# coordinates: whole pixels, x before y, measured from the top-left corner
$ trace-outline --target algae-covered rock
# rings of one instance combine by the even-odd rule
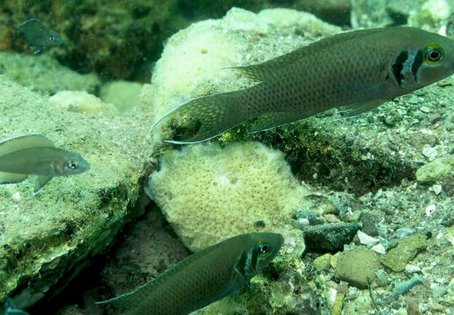
[[[344,245],[349,243],[353,238],[359,229],[359,225],[355,223],[337,223],[333,224],[325,224],[310,226],[304,229],[304,236],[306,245],[308,250],[317,251],[334,251],[342,249]]]
[[[418,182],[423,183],[427,183],[439,181],[443,179],[443,178],[452,174],[454,170],[454,155],[448,155],[443,157],[435,159],[432,161],[420,167],[416,172],[416,178]]]
[[[427,236],[419,233],[402,239],[398,242],[397,246],[389,250],[385,255],[382,260],[382,264],[389,268],[395,272],[399,272],[403,271],[408,263],[421,251],[426,249],[428,245]]]
[[[64,284],[87,265],[87,260],[99,253],[112,241],[116,233],[123,225],[131,207],[136,203],[140,190],[139,184],[144,163],[151,149],[145,136],[148,128],[146,111],[120,117],[101,114],[94,116],[81,113],[58,110],[48,102],[48,98],[10,81],[4,76],[0,76],[0,109],[0,139],[31,133],[41,133],[53,141],[56,146],[80,153],[91,165],[91,170],[79,175],[55,178],[38,194],[34,195],[32,184],[26,180],[20,184],[0,185],[0,304],[9,296],[15,295],[17,307],[23,308],[32,305],[51,289]]]
[[[291,220],[295,210],[309,202],[304,196],[305,191],[292,176],[288,165],[279,151],[273,150],[259,143],[246,142],[229,144],[223,147],[216,144],[188,146],[179,151],[171,151],[164,154],[160,162],[160,171],[151,174],[147,189],[149,196],[157,202],[176,232],[191,250],[197,251],[232,236],[243,233],[257,231],[274,231],[286,234],[288,230],[297,235],[303,234],[291,228]],[[297,242],[301,243],[302,239],[297,238]]]
[[[380,266],[380,261],[378,255],[371,250],[360,248],[356,248],[356,249],[345,251],[338,257],[337,263],[335,271],[336,276],[354,286],[364,289],[376,278],[376,272]]]
[[[65,67],[59,64],[56,60],[45,54],[39,55],[23,55],[12,53],[6,53],[0,52],[0,73],[17,82],[34,90],[52,94],[62,90],[85,91],[93,93],[100,84],[100,81],[95,74],[81,74]]]
[[[17,25],[32,17],[37,17],[48,27],[58,32],[63,39],[64,44],[47,52],[58,57],[59,61],[66,66],[84,73],[95,72],[104,79],[114,78],[128,80],[137,79],[145,82],[149,77],[149,65],[158,57],[165,39],[180,28],[189,24],[188,20],[183,17],[179,9],[177,0],[155,1],[145,0],[123,1],[95,0],[58,2],[47,0],[30,2],[24,1],[4,0],[1,4],[7,30],[15,35],[2,37],[2,45],[20,51],[28,52],[27,45],[18,41]]]

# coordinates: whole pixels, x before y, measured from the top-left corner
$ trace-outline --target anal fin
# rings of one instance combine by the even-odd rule
[[[251,127],[247,129],[249,133],[253,133],[273,128],[288,123],[296,121],[307,116],[300,117],[302,114],[293,112],[284,111],[282,112],[267,112],[257,116],[256,121],[253,122]]]
[[[27,174],[20,174],[14,173],[0,172],[0,184],[8,184],[21,182],[27,178]]]
[[[358,115],[376,108],[388,100],[384,99],[375,99],[375,100],[364,102],[355,103],[340,107],[340,113],[344,116],[349,116],[349,117]]]

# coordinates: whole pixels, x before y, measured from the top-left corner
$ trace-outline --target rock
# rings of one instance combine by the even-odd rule
[[[124,112],[133,108],[137,107],[141,104],[140,95],[143,85],[136,82],[122,81],[113,81],[102,86],[100,92],[100,97],[104,102],[114,104],[120,112]]]
[[[368,211],[363,213],[360,219],[360,221],[362,225],[362,231],[367,234],[373,237],[378,235],[378,228],[377,226],[379,222],[380,222],[382,218],[378,215]]]
[[[298,10],[301,10],[309,12],[315,15],[325,21],[334,24],[342,26],[349,25],[350,23],[350,19],[351,5],[349,0],[299,0],[294,3],[292,7]]]
[[[329,254],[324,254],[314,259],[313,264],[318,270],[329,270],[331,266],[331,260],[333,255]]]
[[[389,15],[394,21],[395,23],[400,25],[407,24],[408,18],[412,15],[416,15],[418,11],[421,7],[423,1],[419,0],[411,0],[391,1],[387,0],[386,3],[386,9]]]
[[[56,60],[45,54],[39,55],[24,55],[13,53],[8,53],[0,52],[0,73],[13,80],[36,91],[39,91],[51,94],[64,90],[83,91],[94,93],[97,88],[101,82],[95,74],[81,74],[74,71],[59,64]]]
[[[351,3],[352,7],[351,18],[351,24],[353,28],[364,27],[364,28],[377,27],[388,25],[392,23],[392,19],[390,18],[386,9],[386,4],[387,0],[376,0],[372,1],[368,0],[352,0]]]
[[[328,224],[309,226],[304,229],[304,237],[307,249],[310,251],[334,251],[341,250],[345,244],[350,243],[359,229],[358,225],[354,223],[335,223],[333,224]]]
[[[408,25],[428,29],[438,30],[441,28],[446,26],[451,12],[452,1],[448,0],[420,0],[415,2],[419,2],[419,7],[417,8],[417,4],[413,5],[413,9],[410,13],[408,17]]]
[[[361,244],[365,245],[368,247],[372,247],[378,243],[379,241],[379,239],[372,237],[365,233],[359,230],[358,229],[357,236]]]
[[[95,115],[103,113],[114,114],[118,113],[117,108],[113,105],[109,103],[104,103],[97,97],[88,93],[79,91],[60,91],[54,95],[49,98],[49,102],[57,108],[61,110],[72,112],[76,112],[88,114]]]
[[[45,52],[54,56],[63,64],[82,73],[95,72],[104,79],[117,79],[146,81],[149,77],[149,70],[151,63],[159,57],[165,39],[179,29],[186,26],[190,23],[183,15],[176,0],[156,1],[136,0],[132,3],[112,2],[107,0],[93,1],[69,1],[56,5],[52,1],[46,0],[38,2],[22,3],[12,0],[4,0],[1,5],[8,25],[13,28],[31,16],[39,17],[46,26],[58,32],[62,36],[64,41],[63,45]],[[28,53],[28,45],[18,41],[16,36],[10,38],[2,37],[5,46],[13,47],[18,51]]]
[[[397,246],[391,249],[386,253],[382,259],[382,264],[395,272],[399,272],[403,271],[408,263],[421,251],[426,249],[428,245],[427,236],[423,234],[418,233],[413,235],[403,238],[399,240]]]
[[[291,219],[296,209],[308,202],[303,196],[305,191],[293,177],[282,154],[259,143],[246,142],[229,144],[222,148],[217,144],[185,146],[182,150],[165,152],[160,162],[160,170],[150,175],[148,185],[146,190],[151,199],[155,200],[185,245],[193,251],[197,251],[237,234],[256,231],[276,231],[298,235],[303,234],[290,227]],[[301,243],[303,238],[293,237],[297,243]]]
[[[117,232],[124,224],[132,206],[136,204],[140,190],[140,181],[145,161],[149,159],[153,147],[144,136],[148,132],[150,119],[148,111],[139,112],[132,116],[121,117],[109,115],[89,116],[81,113],[56,110],[49,102],[47,96],[29,90],[0,76],[0,106],[2,113],[0,117],[0,139],[30,133],[42,133],[54,142],[56,146],[81,153],[91,165],[90,171],[72,177],[55,177],[38,195],[33,195],[33,186],[27,181],[18,184],[0,185],[0,301],[13,294],[18,294],[17,307],[23,308],[36,302],[48,291],[64,285],[86,266],[89,259],[103,251],[114,238]]]
[[[443,157],[435,159],[428,163],[420,167],[416,172],[416,178],[418,182],[423,183],[430,183],[442,180],[445,177],[453,173],[454,169],[454,155],[448,155]]]
[[[356,249],[345,251],[339,255],[337,265],[335,271],[336,276],[341,280],[348,282],[348,283],[361,289],[367,288],[368,284],[374,281],[376,277],[376,272],[380,266],[380,262],[377,254],[369,250],[361,248],[356,248]]]

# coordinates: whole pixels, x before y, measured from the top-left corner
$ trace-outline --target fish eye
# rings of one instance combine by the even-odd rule
[[[257,248],[259,255],[265,255],[269,254],[271,250],[271,246],[270,243],[266,242],[263,242],[259,243]]]
[[[69,160],[66,165],[69,169],[73,170],[77,169],[79,165],[78,165],[77,161],[73,160]]]
[[[56,39],[54,35],[50,35],[49,38],[50,41],[53,42],[56,40]]]
[[[436,64],[440,62],[442,60],[443,56],[443,50],[440,45],[436,44],[433,44],[426,46],[424,55],[426,63],[431,64]]]

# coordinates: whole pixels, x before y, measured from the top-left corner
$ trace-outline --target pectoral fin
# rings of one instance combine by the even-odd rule
[[[34,193],[35,194],[39,193],[44,186],[52,179],[52,176],[48,176],[38,175],[40,176],[36,176],[34,180],[35,184]]]

